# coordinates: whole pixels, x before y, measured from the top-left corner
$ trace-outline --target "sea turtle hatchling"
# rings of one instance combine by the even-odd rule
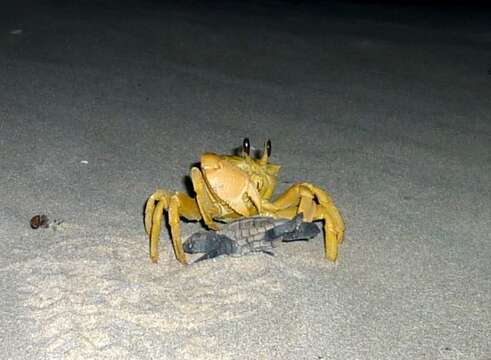
[[[307,240],[312,238],[319,234],[320,230],[316,224],[312,223],[303,222],[303,214],[301,213],[291,219],[276,219],[272,217],[258,216],[243,218],[233,221],[225,225],[218,231],[204,231],[196,232],[186,239],[183,245],[184,251],[189,254],[204,253],[196,262],[216,257],[222,254],[236,256],[241,256],[255,252],[261,252],[273,255],[270,250],[274,247],[274,242],[281,240],[286,242],[300,240]]]

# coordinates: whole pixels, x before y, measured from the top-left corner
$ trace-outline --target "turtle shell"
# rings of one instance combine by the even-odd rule
[[[268,241],[275,240],[275,237],[271,237],[271,232],[268,231],[292,221],[288,219],[276,219],[271,217],[256,216],[252,217],[242,218],[226,224],[217,232],[238,242],[261,241],[261,240]]]

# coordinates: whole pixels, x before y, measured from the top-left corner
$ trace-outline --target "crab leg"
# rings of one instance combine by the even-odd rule
[[[337,259],[338,250],[338,246],[342,239],[342,235],[336,230],[335,223],[335,217],[333,217],[331,212],[329,208],[328,208],[321,205],[317,207],[316,212],[314,219],[317,220],[324,220],[324,232],[325,254],[326,259],[333,261]]]
[[[160,201],[166,201],[171,195],[170,193],[163,190],[158,190],[151,195],[148,199],[146,203],[145,210],[145,229],[147,234],[150,235],[153,221],[153,216],[155,209],[156,204]]]
[[[321,206],[315,216],[315,218],[319,217],[320,218],[330,219],[332,226],[332,230],[336,237],[337,242],[341,244],[344,239],[344,232],[345,228],[344,221],[339,211],[335,206],[332,200],[327,192],[311,184],[305,183],[301,184],[309,188],[315,196]],[[322,207],[325,210],[321,210]]]
[[[184,217],[189,220],[200,220],[201,216],[197,205],[195,201],[187,195],[183,193],[170,194],[169,192],[158,190],[148,199],[145,211],[145,226],[150,236],[150,253],[151,261],[155,263],[159,261],[158,248],[160,237],[162,218],[164,210],[168,211],[169,224],[171,229],[171,237],[176,258],[183,264],[187,264],[186,257],[184,253],[180,236],[180,216]]]
[[[324,220],[324,225],[325,257],[332,261],[336,261],[338,244],[342,242],[344,234],[344,222],[338,210],[334,205],[328,194],[323,190],[309,183],[298,183],[291,187],[276,200],[271,205],[278,208],[276,215],[291,218],[297,213],[304,213],[305,221]]]
[[[186,256],[184,252],[182,243],[180,235],[180,217],[179,210],[180,206],[178,197],[175,195],[171,197],[168,211],[170,230],[171,228],[171,236],[174,250],[177,260],[181,263],[185,265],[187,264]]]

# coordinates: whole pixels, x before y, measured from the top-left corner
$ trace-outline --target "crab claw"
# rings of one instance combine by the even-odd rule
[[[201,157],[201,166],[202,170],[206,171],[210,171],[217,170],[221,168],[222,161],[221,157],[215,154],[211,153],[204,153]]]

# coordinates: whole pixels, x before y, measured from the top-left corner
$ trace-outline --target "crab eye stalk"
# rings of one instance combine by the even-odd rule
[[[260,163],[263,164],[267,164],[268,162],[268,160],[271,155],[271,150],[272,148],[270,139],[269,138],[265,144],[265,148],[262,157],[261,156]]]
[[[243,145],[243,151],[248,157],[250,154],[250,143],[248,138],[244,138]]]

